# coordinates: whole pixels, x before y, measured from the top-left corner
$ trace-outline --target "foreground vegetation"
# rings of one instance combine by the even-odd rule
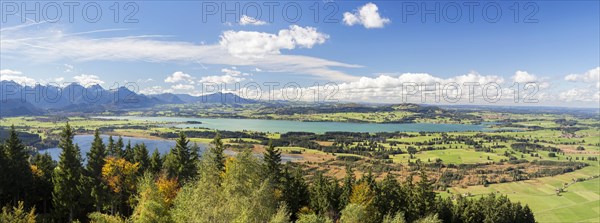
[[[392,132],[370,133],[328,132],[318,134],[307,132],[284,132],[220,131],[222,146],[230,154],[252,153],[259,157],[270,149],[279,150],[285,160],[293,160],[280,167],[285,176],[300,176],[308,188],[308,200],[299,208],[285,204],[292,220],[297,220],[300,214],[314,213],[314,219],[342,220],[346,208],[354,209],[339,194],[337,206],[331,211],[318,211],[312,205],[311,188],[319,177],[338,184],[337,188],[344,188],[346,176],[356,176],[356,183],[371,179],[376,196],[382,192],[381,183],[394,179],[405,192],[409,185],[418,185],[422,175],[426,175],[431,188],[438,196],[437,200],[449,199],[456,206],[460,199],[477,200],[492,193],[497,197],[503,196],[528,205],[539,222],[592,222],[597,221],[600,213],[598,187],[600,144],[600,125],[597,118],[588,115],[560,113],[521,114],[510,112],[467,111],[463,113],[440,111],[438,116],[434,107],[420,115],[415,109],[428,109],[410,106],[366,107],[346,105],[336,109],[325,106],[315,108],[305,107],[295,114],[285,107],[268,109],[257,107],[236,106],[201,109],[183,106],[174,112],[168,109],[124,113],[128,115],[205,116],[204,112],[224,109],[222,113],[209,114],[205,117],[241,117],[314,121],[395,122],[413,116],[409,122],[466,123],[491,122],[489,131],[477,132]],[[39,116],[2,118],[0,122],[0,138],[9,138],[11,125],[15,126],[20,138],[26,146],[26,156],[38,175],[49,173],[44,179],[52,179],[52,171],[47,171],[51,159],[38,154],[38,149],[57,147],[62,138],[63,124],[68,121],[74,134],[94,134],[96,130],[105,135],[177,140],[184,134],[190,142],[188,149],[199,150],[192,143],[209,144],[217,135],[215,130],[204,128],[178,128],[176,123],[135,120],[101,119],[86,117]],[[132,170],[132,165],[139,162],[135,176],[121,181],[130,182],[128,187],[118,187],[119,191],[130,191],[104,202],[103,208],[87,207],[87,212],[108,214],[131,220],[141,188],[139,181],[149,172],[148,178],[156,182],[172,182],[174,177],[166,170],[173,169],[173,155],[160,154],[142,145],[129,145],[118,137],[106,143],[107,163],[115,163],[117,171]],[[18,200],[25,200],[24,207],[19,213],[23,216],[30,216],[33,205],[38,219],[55,219],[52,193],[46,193],[46,200],[32,202],[24,199],[12,200],[6,214],[19,205]],[[201,158],[197,155],[194,159],[194,177],[186,182],[177,177],[177,196],[170,198],[168,212],[172,222],[176,197],[202,177]],[[276,210],[285,202],[281,197],[288,192],[271,184]],[[396,213],[375,209],[379,220],[394,217]],[[437,210],[421,217],[437,215],[438,219],[448,222],[447,217]],[[414,221],[409,209],[403,208],[404,220]],[[264,167],[265,161],[251,156],[255,162],[254,167]],[[80,162],[87,167],[89,158],[83,153]],[[78,219],[85,221],[93,216],[79,215]],[[96,175],[102,174],[101,168],[96,168]],[[221,194],[215,200],[222,200],[225,195]],[[254,179],[265,179],[261,169],[261,176]],[[94,182],[107,181],[101,177]],[[202,187],[222,188],[218,185]],[[112,205],[119,200],[122,205]],[[109,113],[100,115],[123,115]],[[188,113],[196,111],[203,114]]]
[[[59,162],[55,163],[48,155],[37,154],[30,158],[13,127],[2,146],[2,179],[20,179],[2,181],[1,198],[3,203],[7,205],[0,216],[1,221],[13,221],[31,222],[35,221],[60,222],[80,221],[103,222],[329,222],[337,221],[344,222],[536,222],[529,206],[511,202],[504,196],[490,194],[479,199],[455,198],[440,198],[433,190],[432,184],[423,170],[403,183],[398,182],[392,174],[380,181],[376,181],[372,174],[367,174],[357,179],[349,166],[346,170],[347,174],[342,181],[318,173],[306,177],[302,170],[281,164],[281,151],[269,145],[262,159],[255,157],[250,150],[243,151],[234,157],[226,157],[223,152],[225,147],[218,133],[214,139],[210,148],[200,158],[197,146],[191,145],[184,134],[180,134],[175,147],[164,158],[155,153],[150,156],[144,144],[122,147],[112,141],[104,145],[97,131],[90,151],[84,163],[77,145],[73,144],[73,130],[68,123],[62,130],[59,146],[62,150]]]

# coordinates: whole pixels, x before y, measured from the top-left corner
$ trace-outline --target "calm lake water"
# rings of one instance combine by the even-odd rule
[[[122,137],[125,145],[129,142],[131,142],[132,147],[136,144],[144,143],[147,147],[150,155],[157,149],[161,155],[169,152],[171,148],[175,147],[175,140],[159,140],[142,138],[132,137]],[[74,138],[74,143],[78,145],[81,151],[82,158],[84,159],[84,164],[87,154],[90,150],[94,137],[93,135],[75,135]],[[48,148],[46,149],[40,149],[39,152],[42,153],[49,153],[54,160],[58,160],[62,149],[58,148]],[[282,161],[285,162],[291,161],[299,158],[292,156],[282,155]],[[100,135],[105,145],[109,145],[108,144],[109,135]],[[203,152],[210,145],[202,143],[199,143],[200,151]],[[230,155],[234,155],[237,153],[235,151],[225,150],[225,154]],[[116,144],[118,137],[113,136]],[[190,143],[191,146],[194,143]],[[260,154],[256,155],[260,157]]]
[[[423,123],[397,123],[389,124],[367,123],[329,122],[309,122],[282,120],[244,119],[220,118],[196,118],[174,117],[154,117],[132,116],[102,116],[97,118],[111,119],[132,120],[140,120],[152,122],[162,122],[175,123],[174,126],[180,128],[193,128],[198,127],[221,130],[234,131],[238,131],[247,130],[265,132],[277,132],[282,133],[295,131],[321,133],[334,131],[357,132],[368,132],[372,133],[379,132],[444,132],[488,131],[492,131],[487,124],[474,125],[466,124],[445,124]],[[201,122],[201,124],[191,124],[185,122]]]

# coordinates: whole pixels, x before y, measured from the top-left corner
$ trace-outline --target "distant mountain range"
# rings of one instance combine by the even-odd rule
[[[162,104],[214,103],[227,104],[241,104],[256,103],[256,101],[242,98],[232,93],[216,93],[199,96],[194,96],[186,94],[176,94],[168,93],[149,95],[139,94],[130,90],[124,86],[117,89],[107,90],[98,85],[85,87],[76,83],[73,83],[61,88],[56,86],[49,85],[24,86],[12,81],[0,81],[0,116],[41,115],[49,111],[90,112],[95,112],[107,110],[146,108]]]

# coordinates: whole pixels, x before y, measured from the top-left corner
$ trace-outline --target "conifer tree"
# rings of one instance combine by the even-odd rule
[[[33,180],[33,177],[28,159],[29,156],[26,150],[25,146],[19,138],[15,129],[14,124],[10,130],[9,136],[4,143],[4,154],[6,161],[6,175],[3,181],[6,179],[14,179],[12,180],[6,180],[6,201],[10,201],[15,207],[19,201],[24,201]]]
[[[168,174],[169,178],[177,178],[180,183],[183,183],[191,179],[195,176],[196,172],[195,163],[193,163],[189,145],[189,141],[186,136],[182,131],[176,141],[176,145],[167,157],[164,164]]]
[[[217,170],[223,171],[225,170],[225,166],[224,145],[223,143],[219,132],[217,132],[215,136],[215,137],[211,143],[211,147],[209,147],[207,155],[210,160],[211,163],[215,166]]]
[[[156,174],[160,172],[162,168],[163,165],[163,161],[158,149],[155,149],[151,156],[149,165],[149,169],[152,173]]]
[[[115,145],[116,158],[117,157],[119,157],[120,158],[124,156],[124,146],[123,138],[120,136],[119,136]]]
[[[108,157],[109,156],[118,157],[121,155],[120,152],[120,148],[118,152],[117,149],[117,147],[115,143],[112,135],[110,135],[108,140],[108,144],[106,147]]]
[[[341,207],[345,207],[349,202],[350,197],[352,193],[352,189],[355,183],[355,177],[351,166],[350,167],[350,164],[346,165],[346,174],[343,180],[342,191],[340,199],[340,205]]]
[[[66,218],[70,222],[76,219],[79,209],[79,205],[82,197],[81,188],[81,177],[83,169],[81,161],[81,156],[79,147],[73,143],[74,132],[68,122],[62,131],[59,146],[62,150],[60,156],[60,160],[57,167],[54,172],[53,179],[54,188],[53,193],[53,203],[59,218]]]
[[[8,164],[7,159],[5,154],[5,150],[3,142],[1,139],[0,144],[0,179],[9,179],[7,178],[8,170]],[[0,182],[0,203],[4,203],[7,199],[8,195],[6,194],[8,190],[8,181],[3,180],[1,181]]]
[[[137,144],[134,146],[133,153],[133,162],[135,162],[139,163],[140,167],[139,173],[142,174],[149,168],[150,162],[149,154],[148,150],[145,144],[141,143],[142,144]]]
[[[87,155],[86,176],[87,187],[90,191],[90,195],[93,201],[93,205],[98,213],[100,211],[108,200],[108,189],[107,185],[103,182],[102,177],[102,169],[105,164],[105,159],[107,155],[106,149],[97,129],[94,134],[94,139],[90,150]]]
[[[269,142],[265,152],[263,156],[264,156],[264,161],[266,174],[268,179],[270,179],[273,184],[274,182],[274,185],[279,185],[282,176],[281,171],[281,152],[273,146],[272,142],[270,139]]]
[[[293,173],[289,172],[287,167],[283,173],[284,179],[282,183],[282,191],[283,201],[286,203],[287,207],[292,215],[292,219],[297,219],[296,213],[303,207],[308,206],[310,201],[309,198],[310,194],[309,193],[308,186],[304,179],[302,175],[302,170],[299,168],[295,169]]]
[[[134,151],[130,140],[128,140],[128,142],[122,154],[122,158],[129,162],[134,162]],[[119,140],[122,141],[121,137],[120,136]]]
[[[32,164],[32,170],[35,169],[39,171],[39,175],[34,175],[33,191],[31,194],[36,197],[34,205],[39,208],[37,209],[42,213],[48,213],[51,208],[52,194],[53,187],[52,180],[52,175],[57,164],[48,153],[42,154],[38,153],[33,157]]]

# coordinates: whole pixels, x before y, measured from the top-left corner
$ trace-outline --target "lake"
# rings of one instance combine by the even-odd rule
[[[448,124],[426,123],[359,123],[337,122],[308,122],[283,120],[245,119],[221,118],[197,118],[175,117],[155,117],[133,116],[100,116],[92,118],[110,119],[131,120],[138,120],[161,123],[175,123],[174,126],[178,128],[205,128],[230,131],[241,131],[245,130],[265,132],[277,132],[281,133],[292,132],[306,132],[321,133],[337,131],[352,132],[368,132],[372,133],[379,132],[456,132],[479,131],[494,131],[489,129],[490,123],[485,123],[477,125],[465,124]],[[201,122],[201,124],[189,123],[185,122]]]
[[[163,140],[151,139],[132,137],[122,137],[125,145],[129,142],[131,142],[132,147],[136,144],[144,143],[147,147],[150,155],[157,149],[161,155],[169,152],[171,148],[175,147],[175,140]],[[75,144],[79,146],[84,163],[88,152],[90,151],[91,147],[94,137],[93,135],[76,135],[73,140]],[[53,159],[58,161],[62,149],[58,148],[48,148],[46,149],[40,149],[39,152],[42,153],[49,153]],[[299,158],[295,156],[282,155],[282,162],[286,162],[294,160]],[[105,145],[109,145],[108,144],[109,135],[100,135]],[[200,151],[202,152],[210,145],[202,143],[199,143]],[[225,150],[225,154],[229,155],[233,155],[237,154],[237,152],[229,150]],[[115,143],[118,139],[118,136],[113,136]],[[262,155],[258,154],[256,155],[259,157]],[[191,142],[190,145],[194,145]]]

